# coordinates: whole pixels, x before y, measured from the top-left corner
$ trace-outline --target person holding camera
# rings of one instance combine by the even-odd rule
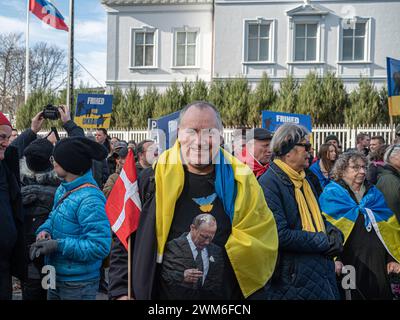
[[[55,120],[59,119],[63,122],[63,127],[66,131],[69,137],[76,136],[85,136],[83,129],[77,125],[75,123],[71,118],[70,111],[67,107],[63,105],[56,107],[49,105],[47,105],[43,110],[36,114],[33,118],[31,122],[31,128],[27,129],[23,132],[10,144],[18,149],[19,160],[23,157],[23,153],[26,147],[32,142],[38,138],[38,134],[41,130],[46,119],[51,120]],[[55,142],[50,139],[48,137],[49,142]],[[47,136],[51,138],[51,133]],[[53,111],[55,107],[57,112]]]

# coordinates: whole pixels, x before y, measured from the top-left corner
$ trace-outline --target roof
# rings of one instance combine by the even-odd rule
[[[112,6],[122,6],[143,5],[163,5],[163,4],[167,5],[174,4],[172,5],[179,4],[212,4],[214,0],[102,0],[101,3],[105,5]]]

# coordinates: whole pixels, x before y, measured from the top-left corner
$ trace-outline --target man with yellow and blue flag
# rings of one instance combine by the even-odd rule
[[[335,181],[330,182],[325,188],[319,199],[321,208],[328,220],[342,231],[345,237],[344,250],[336,260],[336,270],[339,275],[344,264],[354,266],[356,272],[355,289],[351,290],[351,300],[369,300],[382,299],[389,300],[393,299],[390,280],[392,274],[400,274],[400,226],[395,215],[388,207],[382,193],[365,179],[367,166],[367,159],[362,153],[353,151],[342,154],[337,161],[333,169],[333,176]]]
[[[276,224],[264,198],[262,189],[249,168],[220,147],[222,128],[222,121],[214,106],[207,102],[200,101],[189,104],[181,112],[178,125],[178,139],[174,146],[161,155],[154,167],[143,171],[139,184],[139,190],[142,200],[142,210],[139,227],[134,236],[135,240],[132,264],[132,284],[135,299],[168,299],[160,283],[160,270],[166,243],[179,237],[188,230],[193,220],[197,215],[206,213],[214,216],[218,226],[213,242],[223,248],[224,262],[223,290],[219,295],[225,299],[234,299],[247,298],[263,290],[264,286],[273,274],[277,257],[278,241]],[[115,298],[126,297],[127,287],[126,253],[116,244],[112,250],[110,272],[110,297]],[[192,277],[198,277],[199,272],[194,271]],[[208,263],[214,263],[211,256]]]

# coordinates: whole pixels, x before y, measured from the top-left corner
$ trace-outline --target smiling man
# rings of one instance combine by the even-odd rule
[[[0,111],[0,300],[12,299],[12,276],[16,276],[23,281],[26,274],[26,264],[24,258],[23,225],[23,220],[20,185],[19,178],[19,167],[18,152],[15,147],[9,147],[9,142],[12,132],[12,128],[8,119]]]
[[[212,242],[221,247],[225,268],[222,281],[224,285],[217,295],[225,299],[235,299],[246,298],[263,288],[271,276],[274,269],[277,256],[277,232],[275,222],[263,196],[260,186],[249,168],[219,147],[223,127],[220,116],[213,105],[207,102],[201,101],[187,105],[181,112],[178,124],[178,140],[172,148],[162,153],[154,167],[144,170],[139,180],[139,190],[142,202],[142,212],[138,229],[134,235],[135,242],[132,263],[132,285],[135,299],[153,299],[166,298],[160,286],[160,270],[162,270],[165,247],[168,242],[179,237],[189,229],[195,217],[200,214],[209,214],[214,217],[218,227]],[[111,254],[110,279],[110,293],[113,298],[126,298],[127,288],[127,251],[116,241]]]

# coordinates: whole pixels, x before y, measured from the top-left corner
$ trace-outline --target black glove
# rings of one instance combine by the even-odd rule
[[[324,253],[326,256],[334,258],[341,254],[343,252],[343,248],[344,238],[343,234],[340,230],[333,226],[330,226],[330,228],[327,228],[327,234],[329,242],[329,249]]]
[[[388,277],[389,279],[392,292],[395,301],[396,300],[400,300],[400,274],[394,273],[389,273]]]
[[[56,251],[58,246],[58,241],[56,240],[44,239],[36,241],[34,244],[31,245],[29,253],[30,259],[33,260],[41,255],[47,255],[52,253]]]

